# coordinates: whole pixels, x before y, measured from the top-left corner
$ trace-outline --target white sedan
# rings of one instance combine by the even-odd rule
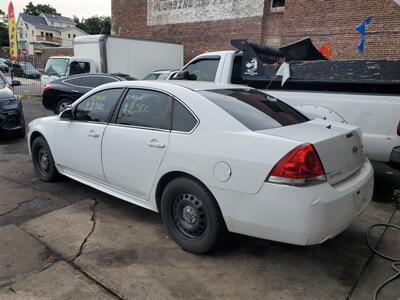
[[[44,181],[55,181],[61,174],[134,204],[159,212],[169,233],[184,250],[196,253],[206,252],[215,247],[227,230],[251,236],[299,245],[309,245],[321,243],[345,230],[369,203],[373,192],[373,168],[363,153],[360,135],[357,127],[315,119],[311,120],[281,101],[251,88],[235,85],[217,85],[213,83],[175,81],[170,82],[136,81],[114,83],[101,86],[81,97],[68,109],[59,115],[37,119],[29,124],[28,141],[34,166],[40,179]]]

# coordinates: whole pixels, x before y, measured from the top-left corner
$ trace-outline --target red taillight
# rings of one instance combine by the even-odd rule
[[[324,181],[326,180],[325,172],[322,164],[317,152],[312,144],[304,144],[295,148],[282,158],[274,167],[267,178],[267,182],[295,185],[304,185]]]
[[[50,84],[46,84],[44,87],[44,91],[48,91],[48,90],[52,89],[52,85]]]
[[[400,136],[400,120],[397,127],[397,135]]]

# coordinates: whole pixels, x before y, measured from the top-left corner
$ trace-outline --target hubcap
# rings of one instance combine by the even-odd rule
[[[207,217],[203,202],[194,195],[190,193],[179,193],[175,198],[173,202],[172,213],[173,219],[175,224],[177,228],[182,234],[188,238],[192,239],[196,239],[201,237],[204,232],[206,228],[207,221]]]
[[[188,205],[183,208],[183,216],[184,220],[191,224],[194,224],[197,219],[197,214],[194,207],[189,205]]]
[[[38,165],[40,170],[43,174],[47,174],[50,165],[49,162],[49,156],[48,152],[46,148],[42,146],[42,147],[39,148],[37,156],[38,158]]]

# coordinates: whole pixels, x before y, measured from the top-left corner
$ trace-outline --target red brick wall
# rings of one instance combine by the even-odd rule
[[[312,1],[306,0],[286,0],[284,13],[270,13],[266,16],[264,24],[266,35],[281,35],[281,45],[286,44],[305,37],[310,36],[316,46],[321,46],[326,43],[331,43],[333,47],[333,59],[400,59],[400,6],[392,0],[350,0],[331,1],[317,0]],[[354,27],[369,16],[373,16],[373,22],[367,26],[367,31],[364,56],[358,53],[357,44],[360,39],[360,35]]]
[[[184,44],[185,54],[185,62],[197,55],[207,51],[231,49],[230,44],[231,39],[246,37],[252,40],[259,41],[261,34],[262,17],[258,17],[246,18],[238,20],[228,20],[205,22],[201,22],[174,24],[151,26],[147,26],[147,0],[112,0],[112,13],[113,31],[123,37],[141,38],[146,39],[179,43]]]
[[[334,1],[314,0],[286,0],[284,12],[270,12],[270,0],[265,0],[263,16],[230,20],[147,26],[147,0],[112,0],[112,21],[115,34],[125,37],[139,38],[180,43],[185,45],[185,61],[186,61],[203,52],[208,51],[230,49],[230,39],[246,37],[255,42],[264,43],[271,43],[275,46],[282,45],[310,36],[317,47],[327,43],[333,43],[333,59],[400,59],[400,6],[392,0],[338,0]],[[366,52],[363,56],[357,53],[357,44],[359,40],[359,33],[354,29],[356,25],[369,16],[373,16],[373,23],[367,27]]]

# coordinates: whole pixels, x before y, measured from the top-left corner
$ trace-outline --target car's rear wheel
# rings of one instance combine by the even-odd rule
[[[60,176],[56,168],[52,154],[48,145],[46,141],[43,137],[38,137],[33,141],[31,149],[33,165],[41,181],[50,182],[58,180]]]
[[[69,99],[62,99],[58,101],[56,108],[56,113],[58,114],[62,112],[63,111],[68,108],[68,106],[72,104],[72,101]]]
[[[226,230],[224,221],[217,203],[209,191],[201,184],[196,181],[186,177],[180,177],[170,182],[165,188],[162,195],[161,204],[161,212],[164,224],[172,237],[183,250],[194,253],[204,253],[214,249],[221,240]]]

